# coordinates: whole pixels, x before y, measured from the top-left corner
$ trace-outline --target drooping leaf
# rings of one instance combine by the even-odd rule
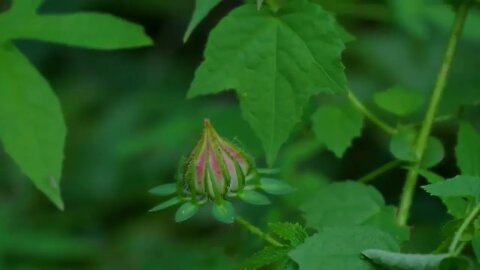
[[[149,210],[151,212],[159,211],[167,208],[177,204],[181,202],[180,198],[176,197],[173,197],[168,200],[163,202]]]
[[[295,262],[297,262],[302,270],[336,270],[343,269],[370,270],[374,269],[369,261],[362,258],[361,252],[367,249],[379,249],[391,251],[399,251],[399,246],[391,236],[384,232],[373,227],[363,226],[357,226],[347,227],[339,226],[334,228],[325,228],[318,233],[306,239],[305,242],[290,252],[289,255]]]
[[[186,202],[180,206],[177,210],[175,216],[175,221],[177,222],[181,222],[186,220],[190,218],[195,215],[198,211],[199,210],[199,206],[198,205],[191,202]]]
[[[410,254],[394,252],[387,251],[376,249],[368,249],[362,252],[362,254],[371,260],[376,264],[386,267],[387,269],[410,270],[434,270],[438,267],[442,260],[448,257],[448,254]]]
[[[163,184],[149,190],[150,193],[159,196],[164,196],[174,194],[177,190],[177,185],[174,183],[171,183],[167,184]]]
[[[351,144],[353,139],[360,136],[363,125],[363,117],[356,109],[351,106],[340,106],[328,105],[319,107],[316,112],[312,115],[313,129],[317,140],[325,145],[330,150],[334,152],[337,157],[341,158],[345,152],[345,151]]]
[[[375,93],[374,98],[375,103],[381,108],[386,111],[394,114],[398,116],[405,116],[410,114],[418,110],[421,106],[424,100],[422,94],[416,91],[408,90],[400,86],[396,86],[391,88],[384,91]]]
[[[294,188],[287,184],[279,180],[274,179],[265,177],[260,178],[260,185],[259,187],[266,192],[270,194],[277,195],[281,195],[288,194],[294,191]]]
[[[263,268],[261,267],[267,266],[280,261],[286,258],[289,250],[285,248],[280,248],[271,246],[267,246],[250,257],[245,261],[241,269],[249,270],[253,270]]]
[[[194,30],[201,21],[207,16],[209,12],[219,4],[222,0],[196,0],[195,3],[195,8],[186,31],[183,37],[183,42],[187,42],[187,41]]]
[[[316,193],[314,197],[301,206],[301,210],[303,211],[307,226],[320,230],[324,228],[329,227],[352,225],[368,225],[373,226],[390,234],[399,242],[407,240],[409,235],[407,227],[396,225],[395,208],[386,206],[381,194],[371,186],[366,185],[350,181],[345,182],[334,183],[327,187],[322,189]]]
[[[461,171],[461,173],[465,175],[480,176],[480,134],[476,131],[472,125],[466,122],[461,122],[458,137],[458,141],[457,145],[455,149],[456,153],[457,164]]]
[[[432,195],[440,197],[470,197],[476,200],[476,204],[480,203],[480,177],[468,176],[460,175],[451,179],[433,184],[422,186],[422,188]]]
[[[188,94],[189,97],[216,93],[229,89],[235,89],[239,97],[244,118],[249,122],[257,135],[261,139],[269,165],[273,164],[281,145],[286,141],[293,128],[300,120],[303,109],[312,95],[320,92],[335,93],[343,93],[346,88],[346,80],[340,57],[344,47],[343,42],[335,28],[335,19],[319,6],[304,0],[294,0],[282,7],[274,15],[270,9],[257,10],[255,3],[246,4],[236,9],[223,19],[210,35],[205,52],[205,60],[197,70]]]
[[[40,75],[32,64],[10,43],[0,45],[0,138],[6,151],[35,185],[39,189],[59,208],[63,210],[63,203],[61,198],[59,184],[61,179],[64,145],[66,130],[59,102],[46,80]]]
[[[307,232],[303,226],[297,223],[281,222],[271,223],[270,222],[269,227],[274,234],[284,240],[289,241],[291,247],[295,247],[304,242],[304,241],[308,236]]]
[[[266,205],[270,204],[270,201],[267,196],[264,195],[256,191],[252,190],[244,190],[238,194],[238,197],[242,200],[246,202],[251,204],[262,205]]]
[[[144,32],[142,26],[129,22],[111,15],[91,12],[80,12],[71,14],[59,15],[38,15],[35,10],[41,1],[34,1],[14,0],[14,6],[10,11],[0,15],[0,27],[2,30],[2,35],[1,40],[26,39],[32,39],[88,48],[101,49],[113,49],[137,47],[153,44],[151,40]],[[29,4],[22,2],[31,2]]]
[[[213,216],[219,221],[225,223],[233,223],[235,215],[235,211],[233,206],[230,201],[222,200],[224,201],[214,203],[213,205],[212,212]]]

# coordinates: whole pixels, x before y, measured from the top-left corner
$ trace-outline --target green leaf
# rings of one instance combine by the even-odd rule
[[[177,222],[181,222],[186,220],[190,218],[198,212],[199,208],[199,206],[198,205],[191,202],[186,202],[177,209],[175,216],[175,221]]]
[[[173,194],[177,191],[177,185],[174,183],[169,183],[171,184],[166,184],[160,185],[156,187],[149,190],[150,193],[159,196],[165,196]]]
[[[442,182],[422,186],[422,188],[432,195],[440,197],[470,197],[474,198],[477,204],[480,203],[480,177],[468,176],[460,175]]]
[[[257,10],[256,4],[246,4],[234,10],[220,22],[210,35],[205,52],[205,60],[197,70],[188,94],[189,97],[216,93],[229,89],[235,89],[239,97],[244,118],[248,121],[263,144],[268,163],[272,165],[282,144],[287,140],[292,130],[301,119],[303,110],[311,96],[318,93],[344,93],[347,87],[341,56],[344,45],[335,27],[335,19],[319,6],[304,0],[294,0],[283,6],[274,14],[268,9]]]
[[[438,267],[442,260],[448,257],[448,254],[408,254],[402,253],[392,252],[376,249],[368,249],[362,252],[362,254],[371,260],[376,264],[386,267],[387,269],[410,270],[434,270]]]
[[[280,261],[285,258],[289,258],[287,256],[289,250],[284,248],[280,248],[271,246],[268,246],[263,249],[257,252],[245,261],[241,269],[250,270],[258,269],[262,267],[267,266]]]
[[[209,12],[219,4],[222,0],[196,0],[195,3],[195,8],[188,26],[186,31],[183,37],[183,42],[187,42],[187,41],[194,30],[201,21],[207,16]]]
[[[36,187],[40,190],[61,210],[64,206],[61,198],[59,184],[61,179],[64,145],[66,130],[59,102],[48,83],[27,59],[10,43],[0,45],[0,138],[6,151],[18,165],[24,173],[32,180]]]
[[[388,206],[381,208],[379,212],[364,222],[363,224],[373,226],[382,230],[388,233],[397,240],[397,242],[401,243],[409,239],[409,231],[408,227],[398,225],[397,220],[396,213],[397,211],[395,207],[391,206]]]
[[[361,252],[367,249],[381,249],[391,251],[398,251],[399,247],[395,240],[389,235],[375,228],[366,226],[360,226],[344,227],[341,226],[333,228],[326,228],[318,233],[306,239],[304,243],[288,253],[292,259],[297,262],[302,270],[337,270],[342,269],[369,270],[373,269],[369,262],[361,257]]]
[[[416,136],[416,132],[412,129],[406,128],[400,128],[398,132],[391,137],[389,148],[390,151],[394,157],[400,160],[413,162],[418,159],[414,148],[414,144]]]
[[[318,191],[314,197],[301,206],[306,222],[308,226],[316,229],[320,229],[326,226],[349,225],[356,225],[361,224],[379,212],[384,205],[384,201],[380,193],[371,186],[349,181],[332,184]]]
[[[181,202],[181,200],[177,197],[173,197],[166,201],[165,201],[162,203],[149,210],[149,212],[153,212],[165,209],[172,206],[177,204]]]
[[[438,270],[474,270],[476,269],[472,261],[467,257],[461,256],[459,257],[452,257],[444,259],[441,263]]]
[[[304,216],[307,226],[319,230],[326,227],[330,227],[352,225],[369,225],[374,226],[390,234],[400,243],[408,238],[408,230],[406,227],[397,225],[395,219],[395,211],[393,207],[387,207],[380,193],[371,186],[366,185],[350,181],[334,183],[318,191],[313,198],[302,205],[301,210],[304,211]]]
[[[270,200],[264,195],[260,193],[253,190],[244,190],[238,194],[239,198],[244,201],[251,204],[260,205],[266,205],[270,204]]]
[[[257,5],[257,9],[259,9],[260,10],[263,4],[264,0],[256,0]]]
[[[270,194],[277,195],[281,195],[288,194],[294,191],[294,189],[289,185],[281,181],[275,179],[263,177],[260,180],[260,188],[266,192]]]
[[[91,12],[78,12],[73,14],[59,15],[39,15],[34,12],[38,1],[31,2],[34,5],[20,4],[16,2],[29,2],[31,1],[15,0],[15,6],[7,13],[0,15],[0,27],[2,30],[2,40],[25,39],[32,39],[88,48],[103,49],[114,49],[144,46],[152,44],[152,40],[145,34],[142,26],[138,25],[110,15]]]
[[[295,247],[303,243],[308,236],[305,228],[301,225],[297,223],[281,222],[271,223],[270,222],[269,227],[272,232],[279,237],[289,242],[291,247]]]
[[[478,230],[475,231],[471,244],[472,242],[472,246],[477,262],[479,262],[480,264],[480,231]]]
[[[455,149],[456,153],[457,164],[460,169],[462,174],[465,175],[480,176],[480,134],[476,131],[472,125],[466,122],[461,122],[458,137],[458,141],[457,145]]]
[[[440,140],[434,137],[429,137],[427,141],[427,146],[423,155],[421,163],[421,167],[425,168],[429,168],[434,166],[438,164],[438,163],[442,161],[445,155],[445,151],[443,145]]]
[[[420,92],[405,89],[405,88],[399,86],[395,86],[385,91],[375,93],[374,98],[374,102],[381,108],[386,111],[394,114],[398,116],[405,116],[410,114],[418,110],[422,106],[424,99]]]
[[[316,112],[312,115],[313,129],[316,138],[319,142],[324,143],[327,148],[333,152],[338,158],[342,157],[346,150],[351,144],[353,139],[360,136],[363,125],[363,117],[356,109],[351,106],[340,106],[328,105],[319,107]]]
[[[233,206],[229,201],[223,200],[221,202],[213,204],[212,213],[215,218],[219,221],[225,223],[234,223],[235,211]]]
[[[458,198],[446,197],[441,199],[442,201],[447,208],[447,212],[451,215],[456,218],[463,218],[467,214],[468,202],[462,198]],[[446,181],[443,177],[432,172],[424,169],[420,169],[419,174],[427,180],[431,184]]]

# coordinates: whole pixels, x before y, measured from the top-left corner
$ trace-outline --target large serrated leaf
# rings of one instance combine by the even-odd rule
[[[300,265],[300,269],[305,270],[337,270],[341,269],[370,270],[374,269],[370,263],[361,257],[361,251],[372,248],[393,251],[399,251],[399,246],[391,236],[375,228],[366,226],[359,226],[347,227],[339,226],[334,228],[327,228],[310,237],[301,245],[289,252],[289,256]]]
[[[254,3],[244,5],[236,9],[223,19],[210,35],[205,52],[205,60],[197,70],[188,94],[189,97],[216,93],[229,89],[235,89],[239,97],[244,117],[251,125],[262,142],[269,164],[273,163],[282,144],[286,141],[295,125],[300,121],[303,109],[312,95],[320,92],[343,93],[347,87],[343,66],[341,62],[341,53],[344,48],[343,42],[336,29],[334,18],[319,6],[304,0],[295,0],[280,8],[276,14],[266,8],[258,10]]]
[[[455,149],[456,153],[457,164],[460,169],[462,174],[467,175],[480,176],[480,135],[475,129],[472,125],[466,122],[461,122],[458,134],[458,141],[457,145]]]
[[[460,175],[453,178],[440,182],[433,184],[422,186],[422,188],[432,195],[440,197],[470,197],[476,200],[476,204],[480,203],[480,177],[468,176]]]
[[[66,130],[59,102],[48,83],[37,71],[27,59],[10,43],[0,45],[0,138],[6,151],[18,165],[21,169],[46,196],[61,209],[63,209],[63,203],[61,198],[59,185],[61,177],[64,154],[64,145]]]
[[[195,8],[188,26],[186,31],[183,37],[183,42],[186,42],[189,38],[192,33],[199,23],[207,16],[209,12],[219,4],[222,0],[196,0],[195,3]]]

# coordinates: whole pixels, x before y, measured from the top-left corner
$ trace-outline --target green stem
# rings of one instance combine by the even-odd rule
[[[399,225],[406,225],[409,217],[409,213],[418,176],[418,170],[426,148],[428,140],[439,104],[444,91],[453,58],[464,24],[470,5],[470,1],[465,1],[457,8],[455,19],[441,67],[433,90],[429,105],[415,145],[415,151],[417,156],[417,160],[408,172],[402,193],[399,210]]]
[[[474,208],[463,222],[459,228],[455,233],[454,237],[449,247],[449,254],[453,256],[456,256],[461,252],[462,248],[458,249],[458,243],[459,243],[464,232],[468,227],[474,220],[480,212],[480,204]]]
[[[348,91],[347,97],[348,99],[356,109],[362,113],[367,118],[375,124],[386,132],[390,134],[394,134],[398,131],[397,130],[381,120],[364,106],[364,104],[350,91]]]
[[[235,219],[236,222],[244,227],[253,234],[254,234],[261,238],[272,245],[278,247],[284,247],[284,245],[278,241],[268,234],[264,232],[259,228],[255,226],[246,220],[239,216],[236,216]]]
[[[402,161],[398,160],[394,160],[387,163],[367,174],[357,180],[359,182],[363,183],[367,183],[375,179],[381,175],[397,167],[401,164],[402,164]]]

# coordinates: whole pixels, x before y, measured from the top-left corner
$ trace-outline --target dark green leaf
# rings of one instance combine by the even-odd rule
[[[176,192],[177,190],[177,185],[174,183],[170,183],[172,184],[168,184],[160,185],[156,187],[149,190],[150,193],[155,195],[162,196],[170,195]]]
[[[269,227],[274,234],[283,239],[290,242],[290,246],[295,247],[304,242],[304,241],[308,236],[307,232],[303,226],[297,223],[281,222],[276,223],[269,223]]]
[[[475,232],[471,244],[472,242],[472,246],[477,262],[479,262],[480,264],[480,230],[476,230]]]
[[[442,261],[438,270],[474,270],[476,269],[472,261],[467,257],[462,256],[460,257],[453,257],[447,258]]]
[[[465,175],[480,176],[480,134],[476,131],[472,125],[466,122],[461,122],[458,137],[458,142],[456,148],[456,154],[457,164],[460,169],[462,174]]]
[[[246,4],[236,9],[220,22],[210,35],[205,52],[205,60],[197,70],[188,95],[190,97],[216,93],[229,89],[236,89],[239,97],[244,117],[251,125],[262,142],[269,164],[273,163],[281,146],[287,139],[291,131],[300,120],[304,108],[311,96],[320,92],[337,93],[344,93],[347,87],[342,63],[340,58],[344,45],[336,30],[334,18],[319,6],[304,0],[295,0],[282,7],[274,14],[268,9],[257,10],[256,4]]]
[[[405,116],[410,114],[418,110],[421,106],[423,102],[423,96],[419,92],[415,91],[408,90],[399,86],[395,86],[385,91],[375,93],[374,98],[375,103],[381,108],[386,111],[394,114],[400,116]]]
[[[409,231],[408,227],[398,225],[397,220],[396,214],[397,210],[394,206],[385,206],[375,215],[368,219],[362,224],[373,226],[382,230],[388,233],[396,239],[400,243],[401,243],[409,239]]]
[[[270,204],[270,200],[264,195],[256,191],[252,190],[244,190],[238,194],[239,198],[244,201],[248,203],[259,205],[266,205]]]
[[[342,269],[369,270],[373,269],[370,263],[361,257],[361,252],[367,249],[381,249],[391,251],[399,251],[399,246],[391,236],[376,228],[365,226],[361,226],[345,227],[340,226],[333,228],[325,228],[318,233],[306,239],[304,243],[288,253],[292,259],[297,262],[302,270],[338,270]]]
[[[387,269],[410,270],[434,270],[438,267],[442,260],[448,257],[448,254],[411,254],[392,252],[376,249],[369,249],[362,252],[362,254],[371,260],[376,264],[386,267]]]
[[[63,209],[63,203],[61,198],[59,184],[61,179],[64,145],[66,130],[59,102],[48,83],[22,54],[10,42],[0,46],[0,136],[6,151],[18,165],[21,169],[45,195],[61,209]]]
[[[215,218],[219,221],[225,223],[234,223],[235,211],[233,206],[229,201],[223,200],[221,202],[215,203],[213,204],[212,213]]]
[[[249,270],[253,270],[258,269],[262,267],[267,266],[280,261],[285,258],[287,258],[288,250],[289,249],[275,247],[271,246],[268,246],[263,249],[257,252],[245,261],[243,265],[242,269]]]
[[[195,8],[192,17],[185,33],[183,37],[183,42],[187,41],[191,34],[197,26],[208,14],[211,10],[219,4],[222,0],[196,0],[195,3]]]
[[[353,139],[360,136],[363,125],[363,117],[356,109],[351,106],[340,106],[328,105],[319,107],[316,112],[312,115],[313,129],[317,140],[325,145],[330,150],[334,152],[337,157],[341,158],[345,152],[345,151],[351,144]]]
[[[198,205],[191,202],[186,202],[180,206],[176,212],[175,217],[175,221],[177,222],[181,222],[186,220],[190,218],[198,212],[199,208],[199,206]]]
[[[260,188],[266,192],[272,194],[277,195],[281,195],[290,193],[294,191],[294,189],[289,185],[279,180],[263,177],[260,180]]]
[[[149,210],[151,212],[153,212],[165,209],[172,206],[177,204],[181,202],[181,201],[178,197],[174,197],[170,199],[166,201],[165,201],[162,203]]]
[[[111,15],[89,12],[80,12],[72,14],[60,15],[39,15],[34,12],[36,6],[39,1],[33,1],[32,5],[16,4],[13,9],[0,17],[0,26],[3,40],[22,39],[33,39],[89,48],[102,49],[114,49],[144,46],[152,44],[151,40],[144,32],[142,27]],[[31,1],[15,0],[14,3],[21,2],[29,2]],[[17,22],[22,20],[22,24]]]
[[[459,175],[451,179],[433,184],[422,186],[426,191],[432,195],[440,197],[469,197],[474,198],[477,204],[480,203],[480,177],[468,176]]]

